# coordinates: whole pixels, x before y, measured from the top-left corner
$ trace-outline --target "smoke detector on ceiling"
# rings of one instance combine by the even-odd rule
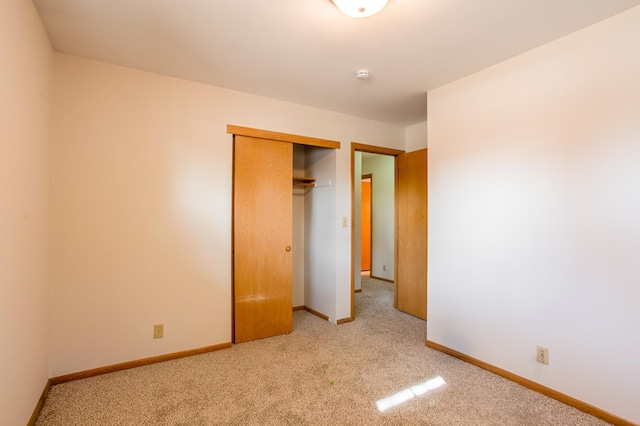
[[[361,70],[357,72],[356,77],[357,79],[361,80],[365,80],[369,78],[369,72],[366,70]]]

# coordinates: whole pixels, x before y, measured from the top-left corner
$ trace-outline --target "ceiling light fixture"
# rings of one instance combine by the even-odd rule
[[[376,14],[384,8],[388,1],[389,0],[332,0],[333,3],[344,13],[349,16],[358,18],[363,17],[367,17]]]

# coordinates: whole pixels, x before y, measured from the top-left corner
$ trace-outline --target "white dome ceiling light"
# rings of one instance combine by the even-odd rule
[[[377,13],[384,8],[388,1],[389,0],[332,0],[333,3],[344,13],[349,16],[358,18],[371,16]]]

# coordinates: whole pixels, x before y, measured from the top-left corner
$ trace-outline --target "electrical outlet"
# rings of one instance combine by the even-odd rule
[[[342,227],[345,228],[347,227],[347,217],[342,217]]]
[[[549,365],[549,349],[541,346],[537,346],[536,357],[537,362],[547,365]]]
[[[163,338],[163,324],[157,324],[155,325],[154,326],[154,333],[153,335],[154,339]]]
[[[383,265],[383,271],[386,271],[386,265]]]

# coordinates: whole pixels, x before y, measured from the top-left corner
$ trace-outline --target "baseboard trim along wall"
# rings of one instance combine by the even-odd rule
[[[327,321],[329,321],[329,317],[313,309],[306,306],[304,306],[304,310],[323,319]]]
[[[51,379],[48,379],[46,383],[42,393],[39,399],[27,424],[27,426],[34,426],[38,416],[44,404],[47,395],[52,385]]]
[[[394,283],[394,280],[383,278],[371,275],[370,278],[387,282],[392,283]]]
[[[163,355],[146,358],[92,369],[60,376],[50,378],[51,385],[55,385],[81,379],[109,373],[171,360],[205,353],[229,348],[232,346],[231,342],[214,345],[200,348],[171,353]]]
[[[326,321],[329,321],[329,317],[313,309],[306,306],[301,306],[299,307],[294,307],[293,309],[294,311],[299,310],[304,310]],[[353,321],[353,319],[351,318],[345,318],[337,320],[337,325]]]
[[[625,426],[634,426],[635,424],[601,409],[569,396],[510,372],[452,349],[429,340],[425,340],[425,345],[428,347],[449,355],[505,378],[537,392],[573,407],[593,416],[606,421],[614,425]]]

